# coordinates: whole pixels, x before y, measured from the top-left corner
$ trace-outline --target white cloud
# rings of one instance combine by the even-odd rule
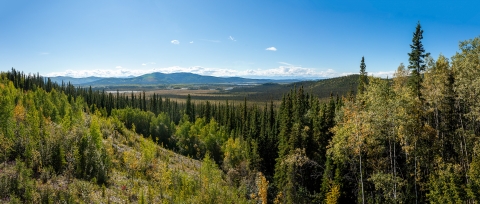
[[[172,40],[171,43],[177,45],[180,43],[178,40]]]
[[[233,41],[237,41],[231,36],[229,36],[229,39]]]
[[[278,50],[274,47],[268,47],[270,48],[266,48],[266,50],[271,51],[276,51]]]
[[[117,66],[114,68],[121,69],[122,69],[122,66]]]
[[[195,41],[191,41],[190,44],[193,44],[194,42]]]
[[[142,66],[146,66],[147,64],[146,63],[142,63]]]

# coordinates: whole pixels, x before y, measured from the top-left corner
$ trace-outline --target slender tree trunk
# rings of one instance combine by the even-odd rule
[[[394,198],[396,202],[397,196],[397,188],[396,173],[396,146],[394,142],[393,150],[394,149],[393,153],[394,153],[393,159],[394,159],[393,163],[394,179],[393,177],[394,183]]]
[[[416,204],[418,203],[418,199],[417,182],[417,163],[416,146],[416,142],[415,140],[414,147],[414,173],[415,189],[415,202]]]
[[[397,190],[396,171],[396,148],[394,134],[395,136],[394,128],[392,128],[392,134],[393,135],[389,136],[390,155],[391,161],[391,165],[393,176],[393,195],[395,203],[396,203],[397,197]],[[392,147],[393,145],[393,156],[392,153]],[[392,141],[392,136],[393,138],[393,142]]]
[[[361,148],[361,145],[359,146],[360,150],[359,154],[360,168],[360,179],[361,183],[362,195],[362,202],[363,204],[365,203],[364,194],[364,188],[363,179],[362,164]],[[357,137],[358,139],[358,135],[357,133]]]
[[[359,158],[360,176],[361,189],[362,195],[362,204],[365,204],[364,191],[363,177],[362,166],[362,159],[361,142],[358,147],[359,147]],[[358,116],[356,116],[355,119],[355,121],[357,129],[356,133],[357,139],[357,141],[360,141],[360,139],[358,127]]]
[[[463,141],[460,141],[460,147],[462,154],[463,158],[464,157],[463,161],[463,165],[465,169],[469,169],[468,166],[468,156],[466,144],[465,134],[463,134],[462,133],[461,138]],[[466,129],[463,122],[462,116],[460,113],[459,117],[461,126],[464,131]],[[468,176],[468,171],[465,171],[465,176],[466,182],[468,185],[469,181]],[[463,146],[462,144],[463,142]]]

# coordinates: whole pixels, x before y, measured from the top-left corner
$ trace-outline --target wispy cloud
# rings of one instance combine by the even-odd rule
[[[39,55],[49,55],[51,53],[47,52],[40,52]]]
[[[142,66],[150,65],[154,65],[157,63],[153,62],[148,62],[146,63],[142,63]]]
[[[180,43],[178,40],[172,40],[171,43],[177,45]]]
[[[222,41],[216,40],[202,39],[201,40],[214,43],[219,43]]]
[[[231,36],[229,36],[229,39],[233,41],[237,41]]]
[[[122,69],[124,67],[120,66],[117,66],[114,68],[118,69]]]
[[[292,66],[294,65],[284,62],[277,62],[280,64],[291,66]]]
[[[193,44],[194,42],[195,41],[190,41],[190,44]]]
[[[270,47],[265,49],[268,51],[276,51],[278,50],[274,47]]]

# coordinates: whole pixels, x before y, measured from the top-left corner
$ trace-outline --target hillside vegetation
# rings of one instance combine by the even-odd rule
[[[480,37],[460,42],[460,50],[450,60],[441,55],[435,60],[426,53],[421,42],[423,31],[418,23],[412,42],[408,68],[401,63],[391,80],[367,76],[365,57],[360,62],[360,75],[341,78],[327,87],[339,83],[357,84],[356,90],[341,96],[330,95],[327,100],[308,91],[323,81],[295,85],[283,94],[279,103],[270,102],[252,103],[246,99],[241,102],[226,102],[194,101],[189,94],[182,103],[156,94],[147,97],[145,93],[115,93],[54,83],[37,75],[27,75],[14,69],[0,75],[0,202],[23,203],[49,203],[54,202],[85,203],[113,202],[156,203],[479,203],[480,196],[480,94]]]
[[[126,203],[130,202],[149,203],[247,203],[246,188],[232,187],[223,180],[223,173],[209,156],[200,161],[179,155],[156,144],[154,140],[142,136],[129,129],[115,116],[108,117],[97,110],[92,111],[82,97],[73,97],[53,89],[48,92],[34,85],[31,90],[16,88],[3,72],[0,78],[0,113],[1,119],[0,143],[1,147],[0,186],[0,202],[23,203]]]

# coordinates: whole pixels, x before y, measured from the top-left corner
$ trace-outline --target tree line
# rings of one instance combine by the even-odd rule
[[[422,45],[423,31],[419,22],[413,34],[408,66],[400,65],[391,80],[367,76],[365,57],[361,58],[357,90],[341,97],[331,95],[329,100],[321,100],[300,86],[284,94],[280,104],[276,105],[271,101],[261,105],[251,104],[245,99],[242,103],[225,101],[225,103],[193,102],[189,94],[184,104],[157,95],[147,96],[143,93],[112,93],[73,86],[68,83],[56,84],[38,75],[26,75],[13,69],[2,75],[2,99],[0,103],[1,137],[12,138],[2,143],[4,164],[19,158],[34,172],[39,172],[46,165],[61,173],[70,168],[78,179],[94,179],[99,185],[112,183],[110,175],[114,158],[103,145],[105,139],[100,121],[110,120],[114,127],[110,134],[128,135],[130,129],[158,145],[194,159],[213,161],[213,167],[222,170],[222,182],[251,202],[288,203],[423,203],[427,202],[476,203],[480,198],[480,147],[479,142],[480,94],[480,37],[460,42],[459,51],[450,59],[440,55],[435,61]],[[77,152],[69,152],[70,146],[42,142],[48,133],[45,122],[60,125],[75,145]],[[82,134],[69,129],[88,115],[88,120]],[[30,120],[40,128],[31,127],[20,129],[23,120]],[[141,172],[137,166],[129,165],[130,172]],[[41,154],[48,143],[49,153]],[[133,161],[133,153],[125,156]],[[41,139],[28,137],[24,135],[35,135]],[[140,145],[140,150],[149,147]],[[22,92],[29,93],[20,98]],[[69,165],[73,159],[76,165]]]

